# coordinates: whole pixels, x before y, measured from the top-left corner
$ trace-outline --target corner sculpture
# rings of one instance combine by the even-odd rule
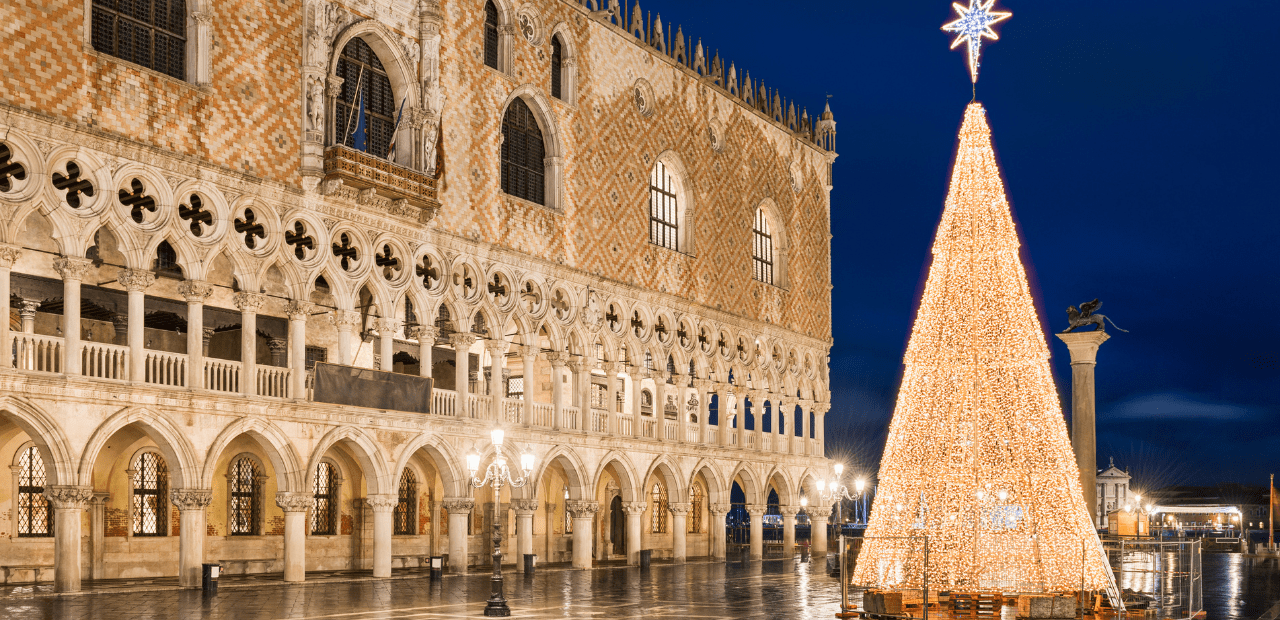
[[[1098,326],[1096,331],[1105,332],[1106,322],[1111,321],[1111,325],[1117,330],[1127,333],[1129,332],[1119,327],[1105,315],[1095,313],[1103,304],[1096,298],[1092,302],[1082,303],[1078,311],[1075,306],[1069,306],[1067,310],[1070,326],[1061,333],[1069,333],[1078,328],[1094,325]]]

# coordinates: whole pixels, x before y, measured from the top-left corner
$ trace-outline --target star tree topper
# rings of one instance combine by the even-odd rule
[[[968,58],[972,81],[976,84],[978,78],[979,62],[982,38],[986,37],[996,41],[1000,38],[991,26],[1012,16],[1011,12],[1000,12],[991,10],[997,0],[969,0],[969,6],[965,7],[958,3],[953,3],[953,7],[960,17],[956,20],[943,26],[942,31],[958,34],[950,49],[954,49],[963,43],[968,43]]]

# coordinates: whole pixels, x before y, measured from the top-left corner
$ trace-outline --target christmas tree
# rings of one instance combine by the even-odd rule
[[[948,197],[932,251],[934,257],[905,357],[905,371],[880,470],[875,504],[853,577],[853,584],[894,589],[919,589],[924,579],[924,536],[928,538],[928,582],[932,590],[1046,592],[1106,588],[1112,576],[1083,501],[1078,472],[1049,366],[1049,351],[1036,314],[1019,253],[1019,241],[992,146],[984,107],[975,101],[966,109]]]

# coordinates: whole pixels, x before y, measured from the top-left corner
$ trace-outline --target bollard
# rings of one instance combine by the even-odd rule
[[[640,551],[640,569],[648,569],[650,566],[652,554],[652,550],[645,549]]]
[[[526,577],[532,577],[534,573],[536,562],[536,554],[524,554],[524,572]]]
[[[430,559],[430,579],[433,581],[441,581],[442,577],[444,562],[442,556],[432,556]]]
[[[220,570],[220,564],[214,563],[204,563],[202,566],[202,590],[205,595],[217,595],[217,587]]]

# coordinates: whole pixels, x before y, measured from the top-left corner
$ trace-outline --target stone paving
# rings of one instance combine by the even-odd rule
[[[692,620],[730,618],[786,619],[831,618],[838,608],[839,581],[824,574],[812,564],[789,561],[768,561],[747,563],[710,563],[656,566],[643,571],[637,568],[603,568],[587,571],[543,570],[530,580],[521,575],[507,575],[506,593],[515,618],[677,618]],[[0,599],[0,617],[9,620],[49,619],[66,620],[127,618],[176,620],[211,619],[258,620],[306,619],[311,620],[435,619],[481,617],[491,584],[488,573],[463,576],[447,575],[438,584],[421,577],[387,580],[330,580],[298,585],[266,584],[250,587],[223,588],[217,596],[206,597],[198,591],[167,589],[122,590],[54,596],[13,592]]]

